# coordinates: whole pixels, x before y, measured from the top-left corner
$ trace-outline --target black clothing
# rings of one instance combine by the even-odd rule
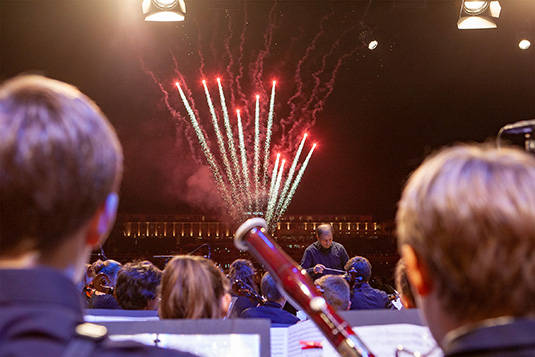
[[[0,356],[61,356],[76,336],[75,328],[84,322],[82,304],[84,303],[75,285],[61,273],[45,267],[34,269],[24,269],[18,270],[0,269]],[[95,343],[95,347],[91,355],[102,357],[121,356],[192,356],[191,354],[143,345],[133,342],[115,342],[103,337],[101,341]]]
[[[238,318],[245,309],[257,307],[258,303],[252,302],[248,297],[238,296],[237,297],[237,298],[228,317],[231,318]]]
[[[340,270],[344,270],[345,265],[349,259],[348,255],[344,247],[340,243],[332,242],[331,246],[327,249],[323,248],[319,242],[317,241],[306,248],[300,264],[314,280],[324,275],[333,274],[342,274],[327,270],[322,273],[314,274],[313,267],[318,264],[323,264],[325,267]]]
[[[94,292],[89,300],[88,307],[90,309],[121,309],[117,301],[113,295]]]
[[[250,308],[244,311],[243,312],[240,317],[245,318],[266,318],[270,319],[272,323],[292,325],[300,321],[297,317],[286,311],[282,309],[281,305],[273,301],[267,301],[263,306],[259,306],[254,308]]]
[[[389,297],[384,291],[372,288],[368,283],[360,283],[362,284],[357,284],[352,294],[350,310],[373,309],[392,309],[393,306]]]
[[[460,356],[481,357],[520,357],[535,356],[535,319],[522,318],[522,319],[504,318],[510,320],[506,323],[492,324],[474,329],[458,336],[449,341],[445,339],[444,353],[446,357]],[[488,320],[483,322],[487,324],[492,321],[498,321],[503,318]]]

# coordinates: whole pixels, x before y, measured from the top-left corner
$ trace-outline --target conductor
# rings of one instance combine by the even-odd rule
[[[301,265],[314,280],[326,274],[345,274],[344,267],[349,259],[348,255],[344,247],[339,243],[333,241],[333,229],[331,225],[326,223],[318,226],[316,232],[317,241],[306,248],[301,261]]]

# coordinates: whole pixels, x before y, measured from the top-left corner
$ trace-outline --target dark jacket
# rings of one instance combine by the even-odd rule
[[[352,294],[350,310],[373,309],[392,309],[393,306],[389,297],[387,293],[381,290],[375,289],[371,287],[368,283],[357,284]]]
[[[307,247],[304,253],[300,264],[302,268],[306,269],[308,273],[312,278],[314,280],[324,275],[333,274],[340,274],[332,271],[326,270],[321,274],[315,274],[313,271],[314,265],[321,264],[328,268],[339,270],[344,270],[345,265],[349,259],[348,255],[344,247],[340,243],[332,242],[332,245],[327,249],[323,248],[317,241]]]
[[[298,318],[290,313],[282,309],[281,305],[275,302],[271,301],[267,301],[264,305],[253,308],[246,309],[241,315],[240,317],[245,318],[265,318],[270,319],[272,323],[277,324],[282,324],[291,325],[300,322]]]
[[[527,319],[512,319],[507,323],[490,325],[471,330],[445,343],[444,350],[445,356],[458,357],[464,356],[477,357],[525,357],[531,357],[535,356],[535,318]],[[497,322],[500,319],[492,319]],[[485,322],[490,322],[490,319]]]
[[[49,268],[14,270],[0,269],[0,356],[61,356],[68,348],[72,348],[71,342],[79,339],[75,329],[78,325],[84,323],[81,294],[77,290],[74,284],[62,274]],[[90,355],[102,357],[117,356],[193,356],[186,353],[147,346],[132,342],[114,342],[105,337],[89,345],[94,349]],[[83,355],[78,349],[78,356]]]

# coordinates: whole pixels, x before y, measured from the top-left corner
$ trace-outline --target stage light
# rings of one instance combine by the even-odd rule
[[[457,25],[458,29],[481,29],[496,28],[498,24],[491,18],[499,18],[501,7],[499,1],[466,0],[463,0],[460,11],[459,20],[458,18]]]
[[[142,5],[143,12],[145,16],[145,21],[172,22],[184,21],[185,17],[186,10],[184,0],[143,0]]]
[[[525,50],[529,49],[531,45],[531,33],[532,33],[530,21],[528,20],[522,25],[518,27],[517,31],[517,35],[518,45],[520,49]]]
[[[374,50],[378,45],[378,42],[373,35],[369,27],[361,23],[361,27],[359,33],[359,38],[362,43],[370,50]]]
[[[520,49],[525,50],[529,49],[531,45],[531,43],[529,39],[523,39],[521,40],[520,40],[518,45]]]

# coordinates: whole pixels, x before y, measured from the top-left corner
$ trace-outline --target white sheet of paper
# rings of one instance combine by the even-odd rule
[[[155,345],[155,340],[159,340],[157,344],[160,347],[169,348],[192,353],[200,357],[260,357],[260,336],[255,334],[233,334],[213,335],[191,334],[160,334],[148,333],[146,334],[122,335],[112,335],[109,339],[116,340],[131,340],[148,345]]]

